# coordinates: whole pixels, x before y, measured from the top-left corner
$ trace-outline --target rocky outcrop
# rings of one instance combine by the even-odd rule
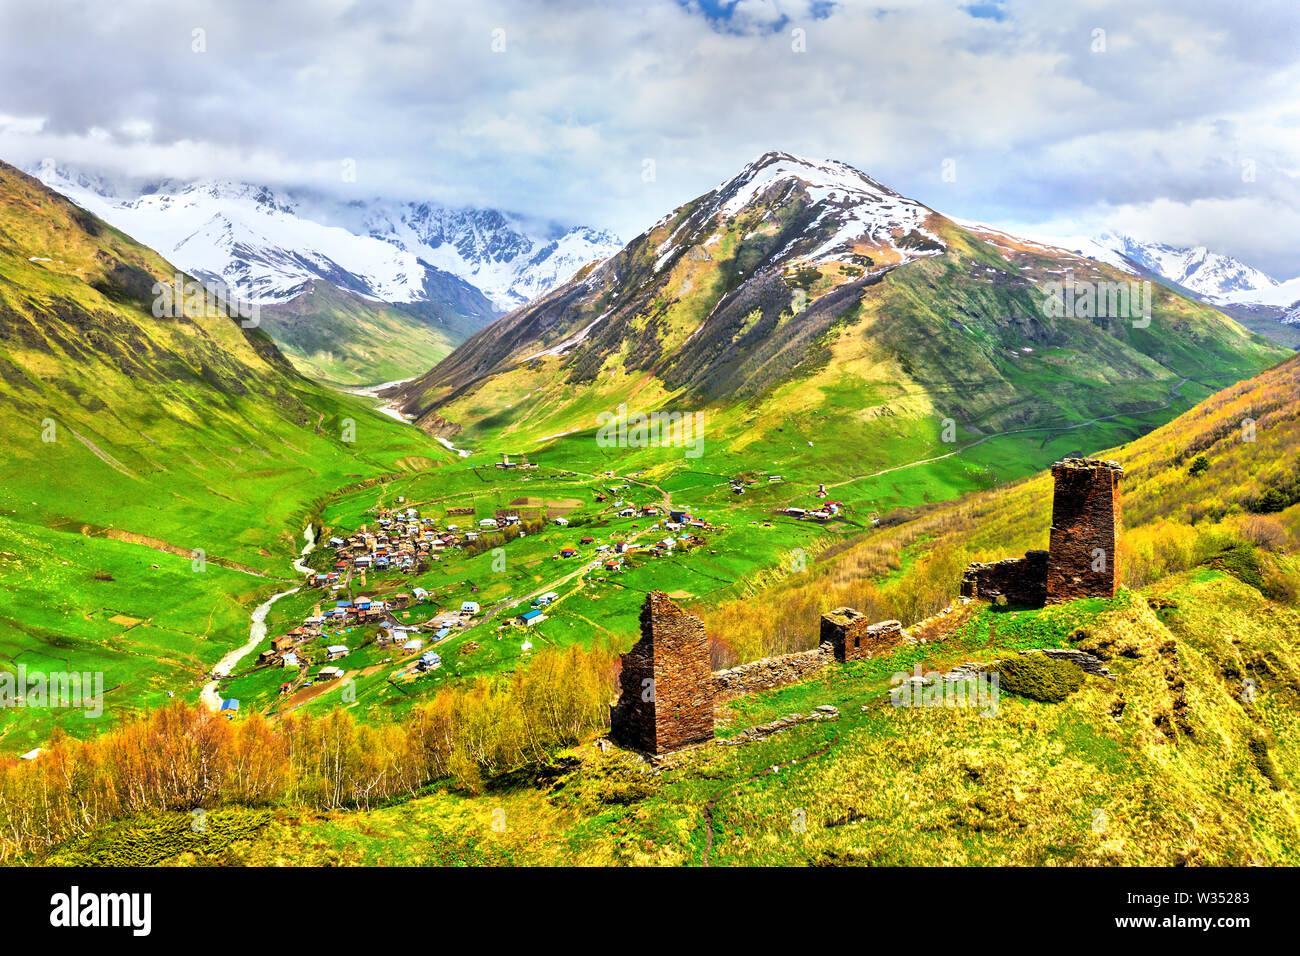
[[[1075,649],[1044,648],[1021,651],[1022,654],[1032,654],[1036,653],[1060,660],[1066,660],[1077,665],[1086,673],[1090,675],[1114,681],[1116,679],[1100,659],[1089,653]]]

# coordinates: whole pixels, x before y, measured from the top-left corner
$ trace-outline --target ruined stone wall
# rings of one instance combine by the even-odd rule
[[[1068,459],[1055,464],[1052,469],[1055,485],[1046,584],[1046,603],[1057,603],[1087,597],[1113,597],[1120,578],[1117,546],[1120,532],[1120,482],[1125,472],[1117,463],[1092,459]]]
[[[713,738],[713,683],[707,638],[702,620],[675,605],[662,591],[653,591],[647,597],[640,614],[641,638],[622,659],[619,700],[611,709],[611,738],[623,745],[656,755]]]
[[[1047,575],[1049,563],[1049,553],[1045,551],[1028,551],[1023,558],[1007,559],[992,563],[976,563],[969,566],[963,576],[960,593],[963,597],[994,601],[1001,597],[1010,605],[1039,608],[1045,604],[1047,596]]]
[[[641,610],[641,639],[621,658],[620,697],[611,708],[611,739],[621,745],[653,754],[661,754],[713,738],[713,710],[714,702],[803,681],[839,660],[856,660],[889,651],[908,640],[898,620],[870,624],[865,616],[848,607],[823,616],[821,645],[811,650],[758,660],[711,673],[707,640],[702,620],[677,606],[660,590],[649,594]]]
[[[828,666],[835,659],[826,644],[812,650],[758,660],[712,673],[712,684],[715,695],[719,700],[773,688],[800,681]]]
[[[868,618],[852,608],[842,607],[823,615],[820,627],[820,643],[828,648],[838,662],[847,662],[867,658],[895,647],[903,641],[903,628],[899,621],[888,621],[871,624]]]

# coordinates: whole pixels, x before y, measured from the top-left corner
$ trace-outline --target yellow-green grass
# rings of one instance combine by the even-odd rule
[[[1277,605],[1226,573],[1194,572],[1171,577],[1146,593],[1015,615],[1005,641],[976,621],[945,642],[829,672],[813,681],[732,701],[722,714],[721,735],[822,704],[838,706],[839,719],[795,726],[758,742],[693,747],[654,767],[633,754],[583,744],[547,770],[499,778],[477,796],[441,789],[392,807],[365,812],[281,813],[225,853],[224,862],[253,864],[812,865],[1296,865],[1296,785],[1300,780],[1299,621],[1294,610]],[[889,698],[890,675],[920,662],[926,670],[1065,641],[1107,656],[1115,681],[1092,677],[1062,703],[1042,703],[1002,693],[995,717],[960,708],[893,707]]]

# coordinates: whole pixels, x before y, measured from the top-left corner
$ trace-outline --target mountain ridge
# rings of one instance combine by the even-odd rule
[[[283,303],[301,293],[310,279],[322,279],[360,295],[397,305],[433,298],[428,288],[443,289],[458,282],[473,287],[486,302],[474,303],[488,317],[527,300],[590,261],[601,258],[618,240],[607,232],[583,226],[565,228],[550,224],[538,235],[530,234],[525,219],[492,209],[455,209],[428,202],[376,199],[340,201],[314,192],[289,190],[233,180],[115,180],[44,159],[29,173],[199,276],[219,278],[252,302]]]
[[[473,335],[427,374],[389,393],[409,415],[444,437],[464,426],[482,438],[541,438],[585,429],[592,408],[615,408],[626,399],[654,407],[750,406],[774,418],[795,395],[868,442],[874,416],[945,419],[979,431],[1065,419],[1082,407],[1098,418],[1129,406],[1139,393],[1153,397],[1188,377],[1220,386],[1281,356],[1223,314],[1163,289],[1153,296],[1158,335],[1149,322],[1047,315],[1047,288],[1068,274],[1088,283],[1127,283],[1135,277],[1076,254],[994,231],[978,233],[844,165],[772,150],[747,165],[735,176],[666,215],[612,257]],[[1070,352],[1088,354],[1093,368],[1071,363]]]

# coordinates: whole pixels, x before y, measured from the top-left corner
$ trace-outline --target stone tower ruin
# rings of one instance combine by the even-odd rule
[[[1052,469],[1055,486],[1047,568],[1046,603],[1051,604],[1087,597],[1114,597],[1119,580],[1118,544],[1120,535],[1120,482],[1125,472],[1117,463],[1092,459],[1067,459],[1055,464]]]
[[[641,638],[622,659],[619,700],[611,707],[611,738],[623,746],[658,755],[713,738],[713,676],[703,620],[675,605],[663,591],[653,591],[647,596],[640,614]]]
[[[849,607],[842,607],[822,615],[820,627],[820,644],[837,661],[843,663],[870,658],[875,654],[888,652],[898,646],[903,640],[903,629],[900,621],[892,620],[872,624],[868,617]]]
[[[1023,558],[970,565],[963,576],[961,595],[1033,608],[1088,597],[1114,597],[1119,582],[1118,549],[1121,511],[1119,486],[1125,470],[1116,462],[1093,459],[1064,459],[1051,467],[1054,480],[1053,512],[1048,551],[1028,551]]]

